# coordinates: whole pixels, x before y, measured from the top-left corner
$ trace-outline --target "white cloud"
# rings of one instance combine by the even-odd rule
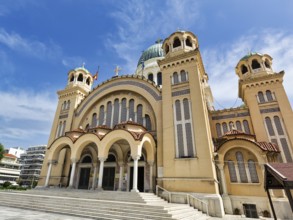
[[[238,78],[235,72],[235,67],[240,59],[250,51],[268,54],[273,57],[273,68],[276,73],[284,69],[286,73],[285,76],[284,85],[291,102],[293,101],[293,91],[290,85],[293,85],[293,62],[292,64],[293,56],[293,49],[291,45],[293,45],[293,33],[287,33],[281,30],[266,29],[241,37],[234,42],[221,45],[216,48],[202,50],[203,60],[208,74],[210,78],[210,83],[215,99],[219,104],[215,103],[218,107],[223,108],[222,106],[229,108],[233,106],[238,95]],[[240,101],[236,102],[239,106]]]
[[[44,58],[49,58],[53,59],[62,55],[62,51],[60,47],[56,44],[52,42],[48,42],[47,44],[44,43],[39,41],[26,39],[16,33],[8,33],[5,29],[1,28],[0,31],[0,43],[4,44],[5,45],[11,49],[17,51],[21,53],[25,53],[30,55],[41,59]]]

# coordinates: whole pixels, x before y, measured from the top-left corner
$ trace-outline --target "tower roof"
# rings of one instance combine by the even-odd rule
[[[164,57],[164,53],[162,47],[162,43],[160,41],[156,41],[156,43],[148,48],[144,51],[139,59],[137,66],[143,62],[144,61],[146,61],[152,58],[159,57]]]

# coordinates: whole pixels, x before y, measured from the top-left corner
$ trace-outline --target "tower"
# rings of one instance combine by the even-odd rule
[[[192,32],[178,31],[169,36],[163,43],[163,49],[166,57],[158,62],[162,73],[162,99],[163,131],[163,169],[158,179],[163,182],[163,186],[168,190],[190,192],[194,191],[218,195],[218,188],[216,184],[216,173],[212,162],[213,148],[208,118],[208,111],[207,102],[212,102],[212,97],[205,97],[212,95],[208,91],[208,78],[205,72],[200,53],[197,38]]]
[[[290,103],[287,96],[282,83],[283,83],[284,71],[277,73],[272,70],[272,59],[268,54],[250,53],[242,58],[238,63],[235,69],[239,79],[239,96],[250,110],[250,114],[252,125],[257,141],[262,141],[271,142],[277,144],[281,151],[280,161],[287,162],[292,162],[292,153],[293,129],[292,125],[293,121],[293,115]]]
[[[74,110],[78,105],[85,97],[91,90],[93,82],[93,77],[89,71],[83,67],[80,67],[75,69],[68,72],[68,76],[67,85],[65,89],[57,92],[59,98],[57,107],[49,139],[48,146],[57,138],[64,135],[67,130],[68,132],[71,128],[71,124],[74,117]]]

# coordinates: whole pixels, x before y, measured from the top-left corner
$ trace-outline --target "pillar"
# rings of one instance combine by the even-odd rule
[[[73,188],[74,180],[76,169],[77,160],[71,160],[72,162],[72,166],[70,178],[69,187],[67,188]]]
[[[104,162],[104,161],[107,159],[102,157],[100,158],[99,159],[100,163],[99,172],[98,187],[98,190],[102,190],[102,182],[103,176]]]
[[[227,195],[227,189],[225,176],[224,171],[224,164],[217,164],[217,166],[219,169],[220,170],[221,182],[223,193],[223,194]]]
[[[48,169],[45,183],[45,187],[48,187],[49,183],[49,181],[51,173],[53,161],[49,161],[48,165],[49,165]]]
[[[92,190],[94,190],[96,185],[97,170],[97,163],[92,164],[94,165],[94,172],[92,184]]]
[[[124,166],[123,162],[119,162],[119,169],[120,167],[119,174],[119,184],[118,191],[122,191],[123,176],[124,170]]]
[[[153,166],[154,162],[153,161],[149,161],[151,162],[148,162],[150,171],[149,174],[149,184],[150,190],[149,188],[150,192],[153,192]]]
[[[140,157],[141,156],[137,156],[133,157],[132,155],[133,160],[134,160],[133,175],[133,190],[132,188],[131,192],[139,192],[137,188],[137,184],[138,170],[138,161]]]

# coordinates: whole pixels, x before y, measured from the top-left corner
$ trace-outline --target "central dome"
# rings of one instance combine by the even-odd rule
[[[155,42],[157,43],[151,46],[146,50],[143,52],[138,62],[137,66],[139,66],[144,60],[144,62],[152,58],[158,57],[162,57],[164,56],[164,52],[162,48],[162,43],[160,42]]]

